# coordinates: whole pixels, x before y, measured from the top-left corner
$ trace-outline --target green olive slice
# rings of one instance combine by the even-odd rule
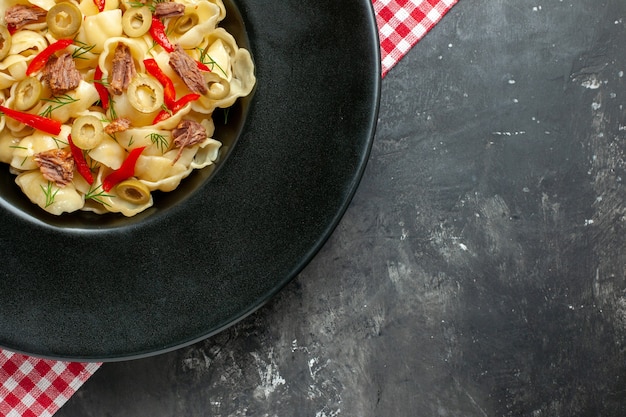
[[[81,116],[75,119],[71,130],[72,140],[77,147],[84,150],[92,149],[100,144],[104,137],[104,130],[102,121],[94,116],[88,115],[86,116]]]
[[[58,39],[72,37],[78,32],[82,24],[83,17],[81,11],[75,4],[68,2],[62,2],[53,6],[47,13],[46,19],[49,31]]]
[[[144,74],[138,73],[131,81],[127,90],[127,94],[128,102],[139,112],[147,114],[160,110],[164,102],[164,90],[162,85],[154,79]]]
[[[147,33],[150,28],[152,20],[152,15],[151,10],[146,6],[137,8],[131,7],[125,11],[122,18],[122,28],[125,34],[130,37],[140,37]]]
[[[31,77],[27,77],[19,82],[16,86],[14,93],[15,97],[14,105],[17,110],[24,111],[32,109],[39,101],[42,95],[43,87],[41,83],[37,78]]]
[[[150,192],[147,186],[138,180],[136,179],[129,179],[119,183],[116,187],[116,192],[119,197],[127,201],[139,205],[147,204],[150,200]]]
[[[0,60],[4,59],[9,53],[12,43],[12,38],[6,26],[0,25]]]

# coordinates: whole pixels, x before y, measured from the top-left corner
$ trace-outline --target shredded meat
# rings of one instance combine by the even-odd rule
[[[132,122],[128,119],[124,118],[118,118],[114,120],[104,128],[105,133],[111,135],[118,132],[122,132],[126,130],[130,127],[131,123]]]
[[[203,76],[196,63],[183,49],[180,45],[176,45],[175,50],[170,55],[169,64],[180,78],[181,78],[187,87],[193,92],[199,94],[205,94],[208,90],[208,89]]]
[[[74,159],[69,151],[62,149],[54,149],[41,152],[34,156],[34,161],[38,164],[43,177],[49,181],[53,182],[59,187],[63,187],[72,181],[73,177],[74,163]]]
[[[28,24],[44,21],[48,11],[36,6],[16,5],[6,10],[5,17],[6,24],[12,28],[19,29]]]
[[[70,53],[65,53],[57,57],[52,55],[47,62],[43,70],[43,79],[46,80],[54,95],[62,94],[78,87],[82,78],[81,74],[77,69],[74,61]]]
[[[115,95],[119,95],[126,90],[132,79],[136,74],[136,70],[130,49],[125,43],[118,43],[114,55],[112,62],[112,73],[110,83],[111,89]]]
[[[172,131],[172,135],[175,146],[180,148],[178,153],[173,163],[174,164],[180,157],[184,148],[186,147],[190,147],[196,144],[201,143],[206,140],[207,136],[206,130],[200,123],[190,120],[183,120],[178,124],[177,128]]]
[[[161,18],[167,18],[180,16],[184,15],[185,8],[184,4],[177,3],[173,2],[159,2],[161,3],[156,3],[155,7],[155,11],[152,15]]]

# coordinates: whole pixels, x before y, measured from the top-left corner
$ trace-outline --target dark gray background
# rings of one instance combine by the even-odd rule
[[[307,268],[262,310],[206,342],[147,359],[105,364],[58,413],[57,417],[224,416],[282,417],[511,416],[553,417],[626,415],[626,353],[625,197],[626,101],[626,3],[622,0],[463,0],[384,78],[379,126],[369,164],[353,202],[331,238]]]

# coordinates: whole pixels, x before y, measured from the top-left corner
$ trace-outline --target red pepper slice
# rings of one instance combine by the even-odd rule
[[[105,0],[93,0],[94,3],[97,7],[99,12],[100,12],[104,11],[105,5]]]
[[[71,135],[68,135],[68,141],[70,148],[70,150],[75,162],[77,170],[82,177],[87,181],[89,185],[92,185],[94,181],[91,171],[87,163],[84,155],[81,149],[75,145],[71,138]]]
[[[210,68],[205,64],[200,61],[196,61],[199,70],[207,72],[212,72]]]
[[[195,93],[191,93],[182,97],[178,100],[174,102],[172,106],[167,110],[161,110],[157,115],[152,123],[153,125],[167,119],[172,115],[176,113],[189,103],[198,99],[200,95]]]
[[[137,160],[141,154],[145,147],[141,147],[132,149],[127,157],[123,162],[120,168],[112,172],[104,178],[102,185],[104,191],[108,192],[116,185],[122,181],[134,176],[135,167]]]
[[[99,96],[102,106],[105,111],[109,109],[109,93],[105,86],[102,83],[103,72],[98,65],[95,70],[94,77],[94,86]]]
[[[187,104],[200,98],[200,94],[192,93],[191,93],[182,97],[175,102],[170,109],[175,114]]]
[[[169,108],[175,103],[176,99],[176,94],[175,87],[173,82],[160,68],[157,63],[154,59],[145,59],[144,64],[148,73],[155,77],[164,87],[164,99],[165,105]]]
[[[54,136],[58,135],[61,131],[62,122],[38,115],[14,110],[0,105],[0,111],[10,118],[34,128],[50,134]]]
[[[168,38],[165,30],[165,26],[161,20],[157,17],[153,15],[151,26],[149,31],[152,37],[162,48],[168,52],[174,52],[175,47]]]
[[[34,58],[30,63],[27,68],[26,73],[29,76],[43,68],[50,57],[55,53],[59,51],[64,49],[73,43],[73,39],[61,39],[51,44],[47,47]]]
[[[165,110],[161,110],[157,115],[153,121],[152,124],[154,125],[158,123],[171,117],[172,113],[169,112],[171,111]]]
[[[8,29],[10,35],[14,35],[18,30],[18,28],[13,25],[7,25],[7,29]]]

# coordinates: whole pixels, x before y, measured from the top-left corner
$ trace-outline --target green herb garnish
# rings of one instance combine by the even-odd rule
[[[103,201],[102,198],[107,197],[114,198],[115,196],[111,194],[106,193],[105,191],[101,189],[102,185],[101,184],[96,187],[95,188],[91,187],[85,195],[86,200],[90,199],[99,203],[106,206],[109,206],[109,204]]]
[[[46,186],[45,188],[42,184],[40,186],[45,195],[46,200],[45,203],[45,208],[46,208],[53,204],[56,196],[57,194],[60,190],[60,188],[56,188],[56,190],[53,189],[52,181],[48,181]]]
[[[40,114],[41,116],[46,117],[51,117],[51,113],[56,110],[66,105],[79,101],[79,100],[66,94],[58,96],[53,96],[48,99],[41,99],[45,102],[50,103]]]
[[[211,71],[215,71],[214,70],[216,66],[224,75],[224,76],[228,76],[227,75],[226,71],[207,53],[208,46],[203,49],[202,49],[198,47],[196,48],[200,53],[200,60],[201,62],[209,67]]]
[[[145,137],[149,137],[152,143],[158,147],[163,154],[169,147],[169,143],[166,137],[165,136],[158,133],[152,133],[148,135]]]

